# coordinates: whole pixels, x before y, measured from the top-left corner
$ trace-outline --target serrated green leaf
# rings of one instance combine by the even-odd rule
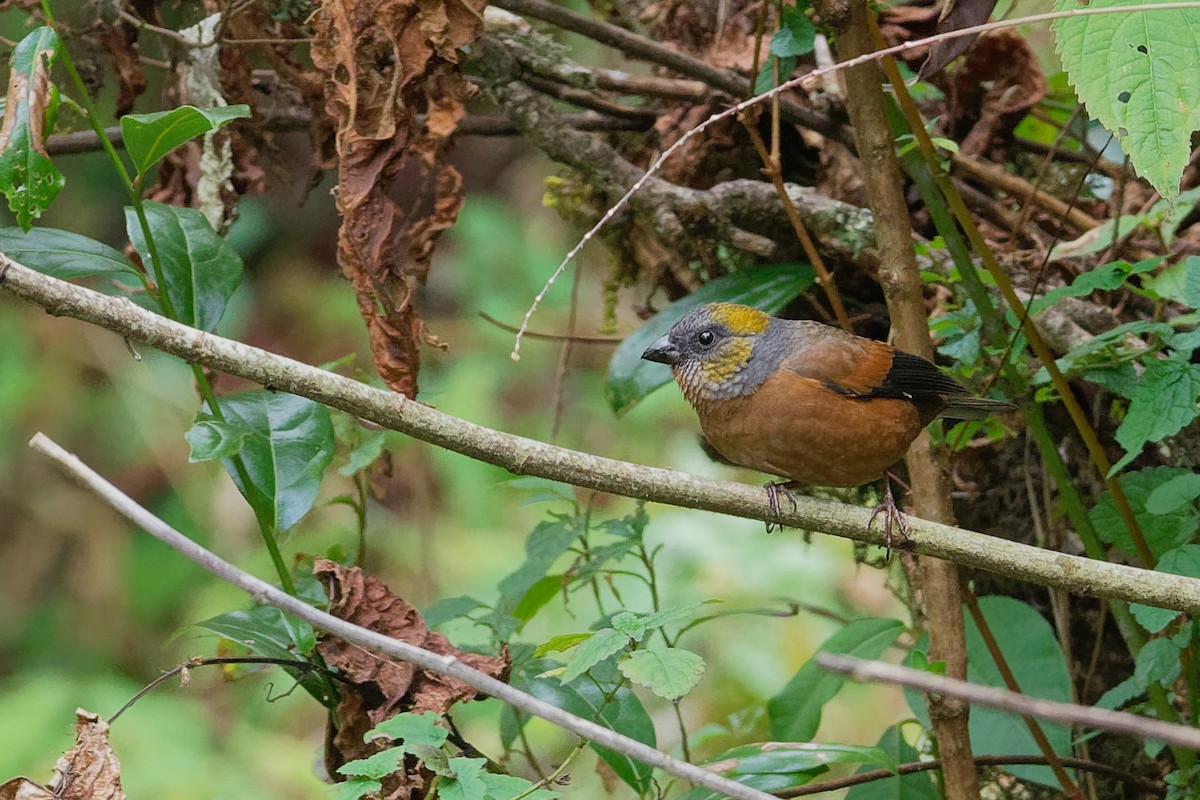
[[[1126,455],[1112,467],[1110,474],[1118,472],[1140,454],[1147,443],[1156,442],[1177,433],[1193,421],[1200,413],[1200,365],[1191,364],[1187,358],[1173,357],[1165,359],[1149,359],[1145,365],[1145,370],[1136,388],[1127,413],[1115,435],[1116,440],[1126,449]]]
[[[845,679],[818,666],[814,658],[805,663],[778,694],[768,702],[772,738],[779,741],[809,741],[816,732],[820,723],[822,707],[841,689]],[[859,658],[874,659],[904,630],[903,624],[893,619],[870,618],[852,621],[824,642],[818,652],[852,655]]]
[[[815,274],[808,264],[783,264],[735,272],[707,283],[695,292],[673,303],[623,340],[611,356],[606,383],[606,396],[610,406],[619,417],[653,390],[671,381],[670,367],[641,359],[641,355],[650,344],[665,333],[691,309],[708,302],[730,301],[752,306],[773,314],[813,284]]]
[[[1181,668],[1180,661],[1181,649],[1167,637],[1148,640],[1135,657],[1134,681],[1140,689],[1145,690],[1152,684],[1169,685],[1179,676]]]
[[[658,696],[673,701],[685,695],[699,683],[705,669],[705,662],[698,654],[682,649],[669,647],[661,649],[638,650],[621,660],[618,665],[622,673],[632,681],[647,688]]]
[[[218,420],[206,414],[201,414],[185,436],[190,445],[189,462],[195,463],[232,457],[240,451],[245,440],[252,432],[243,428]]]
[[[480,776],[485,785],[485,793],[488,800],[512,800],[519,797],[529,800],[552,800],[560,796],[558,793],[542,788],[533,789],[533,784],[526,779],[511,775],[483,772]]]
[[[364,735],[364,742],[380,737],[403,742],[405,749],[418,745],[439,747],[448,740],[448,731],[436,723],[441,719],[432,710],[418,714],[407,712],[396,715],[380,723]]]
[[[486,759],[480,758],[457,757],[450,760],[450,767],[454,774],[454,778],[443,778],[438,785],[438,796],[444,800],[486,800],[487,785],[482,778]]]
[[[585,679],[565,685],[556,680],[538,679],[528,685],[527,690],[536,697],[564,710],[618,732],[652,747],[657,746],[653,723],[639,699],[626,687],[601,684]],[[593,743],[589,745],[620,779],[640,794],[648,792],[651,785],[652,767],[623,754]],[[604,702],[609,694],[611,699]]]
[[[28,33],[16,47],[10,60],[10,76],[3,120],[0,124],[0,190],[6,197],[19,226],[26,231],[50,204],[65,184],[65,177],[51,162],[45,148],[45,138],[48,133],[48,117],[52,117],[57,103],[56,91],[50,81],[50,69],[57,56],[62,42],[52,28],[41,26]]]
[[[1152,492],[1171,479],[1191,472],[1180,468],[1157,467],[1126,474],[1119,478],[1119,483],[1127,497],[1152,552],[1158,557],[1188,541],[1200,526],[1200,522],[1190,508],[1185,507],[1169,513],[1151,514],[1146,510],[1146,502]],[[1106,491],[1094,507],[1088,513],[1100,539],[1117,547],[1129,555],[1138,555],[1110,492]]]
[[[1089,114],[1114,133],[1137,171],[1166,199],[1177,196],[1181,175],[1190,153],[1190,134],[1200,127],[1200,82],[1193,79],[1196,66],[1200,61],[1200,9],[1092,15],[1055,20],[1053,25],[1064,69]],[[1120,7],[1135,9],[1147,0],[1091,0],[1089,9]],[[1056,11],[1078,8],[1074,0],[1055,0]]]
[[[563,684],[571,682],[593,667],[624,649],[631,639],[628,635],[611,628],[604,628],[595,632],[585,641],[576,646],[560,679]]]
[[[294,525],[312,508],[325,470],[333,458],[334,444],[333,429],[328,410],[324,405],[289,394],[259,390],[219,398],[220,408],[228,424],[249,432],[240,451],[240,457],[250,483],[246,486],[230,459],[224,461],[227,471],[258,517],[276,531],[286,531]]]
[[[1071,681],[1062,650],[1049,623],[1032,607],[1015,599],[1002,596],[979,597],[980,608],[1023,693],[1030,697],[1071,702]],[[1038,748],[1021,717],[997,710],[975,707],[971,711],[969,724],[972,747],[978,751],[1003,755],[1036,752]],[[1006,685],[971,615],[966,615],[965,627],[968,668],[967,679],[970,683],[1002,688]],[[1054,751],[1062,757],[1071,753],[1071,731],[1063,726],[1043,723],[1043,730]],[[1006,771],[1023,779],[1051,786],[1057,785],[1052,771],[1048,767],[1030,766],[1005,767]],[[925,725],[929,724],[925,698],[921,693],[905,689],[906,697],[915,716]],[[923,635],[913,650],[928,651],[928,637]]]
[[[610,627],[639,642],[646,632],[647,628],[642,616],[628,611],[622,611],[613,615],[609,621]]]
[[[645,616],[640,620],[645,629],[653,629],[675,624],[692,621],[706,604],[701,602],[670,608]]]
[[[380,791],[382,787],[381,781],[372,779],[357,778],[335,783],[330,789],[331,800],[359,800],[369,794]]]
[[[1200,256],[1192,256],[1186,257],[1180,266],[1183,272],[1182,291],[1182,301],[1194,309],[1200,310]]]
[[[137,175],[144,175],[147,170],[176,148],[196,137],[216,130],[234,120],[251,116],[249,105],[242,104],[229,106],[201,109],[186,105],[171,110],[144,114],[130,114],[119,119],[125,147],[133,161]]]
[[[1148,513],[1159,515],[1172,513],[1188,506],[1200,495],[1200,474],[1192,473],[1186,473],[1169,479],[1153,489],[1146,499],[1145,508]]]
[[[450,776],[453,772],[449,764],[449,757],[442,748],[427,744],[418,744],[405,745],[405,749],[418,758],[424,765],[428,769],[435,774],[443,776]]]
[[[406,754],[404,749],[396,747],[384,750],[362,759],[358,759],[347,762],[337,769],[340,774],[378,780],[391,774],[399,769],[400,762]]]
[[[175,312],[177,321],[208,331],[213,331],[220,320],[228,300],[240,282],[243,269],[241,258],[228,242],[219,236],[200,212],[194,209],[177,207],[144,200],[144,211],[163,267],[166,294]],[[152,261],[149,249],[135,210],[129,206],[125,209],[127,233],[149,271]]]
[[[23,233],[20,228],[0,228],[0,252],[23,265],[56,278],[65,279],[94,275],[117,274],[139,275],[138,271],[120,252],[96,240],[68,231],[38,227]]]

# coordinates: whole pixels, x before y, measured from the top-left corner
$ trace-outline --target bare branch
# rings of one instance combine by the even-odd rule
[[[982,686],[907,667],[828,653],[817,653],[816,660],[822,668],[845,675],[853,680],[867,682],[883,682],[910,687],[925,692],[953,696],[971,703],[1021,715],[1042,718],[1062,725],[1095,728],[1127,734],[1143,740],[1150,739],[1200,752],[1200,729],[1165,722],[1129,713],[1035,698],[998,688]]]
[[[309,365],[177,323],[138,307],[127,299],[112,297],[46,276],[0,255],[0,289],[59,315],[89,321],[141,345],[150,346],[197,364],[329,405],[389,429],[523,475],[529,474],[615,494],[764,521],[779,521],[760,487],[709,479],[670,470],[639,465],[562,448],[488,428],[448,415],[421,403]],[[1200,614],[1200,580],[1048,551],[1005,539],[909,517],[908,534],[916,551],[1021,580],[1091,596],[1107,597]],[[815,498],[799,497],[794,511],[789,504],[781,519],[785,525],[883,546],[883,533],[868,529],[870,510]]]

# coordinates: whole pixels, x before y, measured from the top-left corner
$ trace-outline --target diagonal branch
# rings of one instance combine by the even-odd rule
[[[779,519],[760,487],[709,479],[670,470],[639,465],[562,448],[481,426],[367,384],[165,319],[122,298],[112,297],[41,274],[0,254],[0,289],[58,315],[84,320],[117,333],[135,343],[153,347],[187,361],[320,402],[392,430],[520,474],[530,474],[614,494],[764,521]],[[918,552],[1025,581],[1087,595],[1114,598],[1195,614],[1200,613],[1200,580],[1053,552],[947,525],[911,518],[907,519],[910,540]],[[781,515],[784,525],[883,546],[883,533],[868,528],[869,509],[808,497],[797,497],[796,508]]]
[[[315,608],[238,568],[197,544],[149,512],[43,434],[39,433],[30,441],[30,446],[48,458],[71,480],[94,494],[131,522],[222,580],[246,592],[257,602],[271,605],[328,633],[360,647],[416,665],[426,670],[455,678],[484,694],[498,699],[520,710],[548,721],[583,738],[617,751],[673,775],[736,800],[775,800],[772,796],[670,756],[649,746],[582,718],[568,713],[460,662],[456,657],[442,655],[356,625]]]

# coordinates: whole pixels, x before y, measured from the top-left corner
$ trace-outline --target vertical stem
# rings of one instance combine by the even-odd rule
[[[881,76],[874,64],[864,64],[845,71],[848,110],[852,121],[867,194],[875,220],[877,247],[885,256],[877,276],[885,295],[898,347],[931,359],[933,355],[922,294],[922,285],[911,235],[911,226],[892,134],[885,110]],[[966,657],[964,625],[958,570],[953,563],[921,557],[918,571],[930,638],[930,659],[945,662],[948,676],[966,678]],[[943,790],[952,800],[979,800],[978,779],[968,733],[968,706],[959,700],[929,696],[930,717],[943,761]],[[916,440],[906,456],[918,516],[952,525],[954,520],[944,459],[935,454],[927,431]],[[815,4],[824,21],[835,29],[839,60],[846,60],[874,50],[869,0],[819,0]]]

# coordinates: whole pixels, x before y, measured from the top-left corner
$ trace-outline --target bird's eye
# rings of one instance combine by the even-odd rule
[[[697,339],[700,345],[706,347],[711,346],[715,340],[715,334],[709,330],[704,330],[698,334]]]

